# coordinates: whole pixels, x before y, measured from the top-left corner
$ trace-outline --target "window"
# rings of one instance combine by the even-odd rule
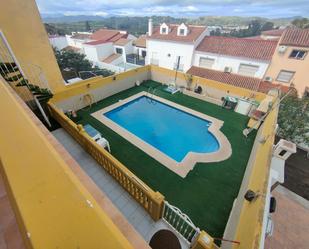
[[[297,59],[302,60],[305,58],[307,52],[306,51],[298,50],[293,50],[290,55],[289,58]]]
[[[168,33],[166,31],[168,30],[166,28],[162,28],[162,33],[164,34]]]
[[[292,79],[295,73],[295,72],[283,70],[281,70],[278,75],[277,77],[277,81],[283,82],[286,83],[290,83],[290,82]]]
[[[142,57],[144,57],[145,59],[146,55],[146,51],[144,50],[142,50]]]
[[[240,64],[239,68],[238,73],[239,74],[246,76],[250,76],[254,77],[259,68],[259,66],[246,64]]]
[[[122,54],[123,53],[123,49],[121,48],[116,48],[116,53],[118,54]]]
[[[215,61],[215,59],[203,57],[200,57],[199,62],[199,66],[201,67],[208,68],[212,68],[213,65]]]
[[[179,31],[179,35],[180,35],[184,36],[185,34],[185,30],[184,29],[180,29]]]

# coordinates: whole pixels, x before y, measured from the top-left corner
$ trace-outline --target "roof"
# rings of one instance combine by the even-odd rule
[[[73,46],[67,46],[62,49],[62,50],[66,51],[70,51],[79,52],[80,50],[81,49]]]
[[[267,36],[279,36],[279,37],[284,33],[285,29],[274,29],[272,30],[262,31],[261,34]]]
[[[154,27],[153,32],[151,36],[147,35],[147,39],[165,40],[167,41],[186,42],[190,43],[195,42],[206,29],[206,28],[207,27],[203,26],[185,25],[188,27],[189,31],[188,35],[184,36],[178,36],[177,33],[178,24],[170,24],[168,25],[170,29],[170,30],[168,34],[160,34],[160,26]]]
[[[132,43],[137,47],[147,48],[146,47],[146,35],[142,35]]]
[[[116,30],[100,29],[92,34],[90,37],[90,39],[94,41],[91,41],[84,44],[92,45],[96,45],[105,43],[110,42],[115,42],[122,38],[127,38],[128,34],[126,33],[121,33],[120,31]]]
[[[215,70],[203,68],[192,66],[188,71],[187,73],[190,74],[204,78],[232,85],[238,87],[240,87],[255,91],[257,91],[259,88],[260,83],[260,79],[252,77],[237,75],[238,74],[227,73]]]
[[[109,56],[103,60],[102,61],[102,62],[109,63],[113,62],[115,60],[120,57],[121,57],[121,54],[113,54]]]
[[[280,84],[276,84],[268,82],[261,81],[258,90],[260,92],[267,93],[272,89],[277,88],[281,90],[282,92],[287,93],[289,90],[290,89],[289,86],[284,85]]]
[[[117,40],[114,44],[120,46],[124,46],[130,42],[132,40],[124,38],[121,38]]]
[[[90,36],[92,35],[88,34],[80,34],[79,33],[72,35],[71,38],[76,39],[83,40],[90,39]]]
[[[231,85],[248,89],[254,91],[262,92],[267,94],[270,90],[275,88],[279,89],[284,93],[288,92],[289,88],[288,86],[284,86],[284,85],[261,81],[261,80],[257,78],[228,73],[223,72],[210,69],[203,68],[192,66],[186,73],[201,77]]]
[[[231,56],[240,57],[244,57],[253,59],[264,60],[271,60],[276,48],[278,41],[268,40],[262,40],[239,38],[230,37],[212,36],[206,36],[199,45],[196,50],[199,51],[212,53],[219,54],[223,54]]]
[[[280,45],[298,46],[301,47],[309,47],[309,29],[301,29],[292,28],[288,29],[284,32],[280,41]]]

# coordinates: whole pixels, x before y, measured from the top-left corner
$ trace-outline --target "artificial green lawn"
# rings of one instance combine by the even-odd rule
[[[160,84],[152,81],[148,81],[138,87],[134,87],[107,98],[97,103],[78,112],[81,119],[78,123],[85,124],[90,124],[103,134],[103,135],[110,143],[113,155],[153,189],[162,193],[168,202],[176,206],[189,216],[196,225],[207,232],[214,237],[222,237],[233,202],[237,195],[249,157],[256,133],[252,133],[249,138],[245,138],[242,133],[248,121],[248,117],[244,116],[210,103],[179,93],[172,95],[162,90],[163,86]],[[184,179],[177,175],[122,137],[91,116],[90,114],[116,102],[120,99],[124,99],[141,91],[148,91],[150,86],[157,88],[155,94],[159,96],[224,121],[224,124],[221,130],[226,135],[232,146],[232,156],[228,159],[224,161],[215,163],[197,163],[194,168]],[[177,125],[177,119],[174,124]]]

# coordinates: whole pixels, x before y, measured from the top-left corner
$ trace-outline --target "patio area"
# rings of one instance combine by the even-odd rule
[[[242,131],[245,127],[248,121],[248,117],[244,116],[210,103],[179,93],[172,95],[163,90],[163,85],[153,81],[148,81],[137,87],[134,87],[109,97],[91,106],[78,111],[79,124],[90,124],[102,134],[110,143],[113,155],[142,180],[150,186],[153,190],[161,192],[169,203],[176,206],[189,216],[194,223],[201,229],[205,230],[213,237],[222,237],[229,215],[233,202],[237,195],[252,147],[256,133],[252,133],[247,139],[243,136]],[[148,91],[149,87],[156,88],[155,95],[178,104],[218,119],[225,121],[221,130],[231,144],[232,148],[232,156],[226,160],[220,162],[206,163],[198,163],[193,170],[189,172],[186,178],[182,178],[136,147],[121,136],[103,124],[98,120],[91,116],[92,113],[126,98],[143,91]]]

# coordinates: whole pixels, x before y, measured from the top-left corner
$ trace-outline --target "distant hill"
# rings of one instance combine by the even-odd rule
[[[271,21],[276,25],[287,25],[293,20],[297,18],[302,18],[299,16],[283,18],[276,18],[274,19],[258,17],[250,17],[228,16],[206,16],[195,18],[176,18],[168,16],[152,16],[153,20],[158,22],[167,21],[172,21],[177,22],[184,21],[189,23],[193,23],[203,25],[244,25],[248,24],[251,20]],[[138,19],[141,21],[148,20],[149,17],[129,17],[115,16],[109,17],[80,15],[74,16],[64,16],[66,15],[50,16],[42,15],[43,21],[46,23],[67,23],[89,21],[97,21],[108,22],[109,19]]]
[[[83,15],[77,16],[42,16],[44,22],[50,24],[56,28],[69,35],[73,31],[86,31],[85,21],[89,21],[91,29],[95,30],[104,27],[114,29],[125,30],[132,34],[137,35],[144,34],[147,30],[148,21],[149,17],[136,17],[114,16],[109,17],[93,16],[87,16]],[[154,24],[165,22],[170,23],[180,23],[184,22],[189,24],[213,26],[228,25],[239,26],[248,25],[253,20],[258,20],[262,23],[268,22],[273,22],[275,26],[288,25],[293,20],[300,17],[295,17],[272,19],[257,17],[220,16],[206,16],[195,18],[178,18],[167,16],[152,16]]]

